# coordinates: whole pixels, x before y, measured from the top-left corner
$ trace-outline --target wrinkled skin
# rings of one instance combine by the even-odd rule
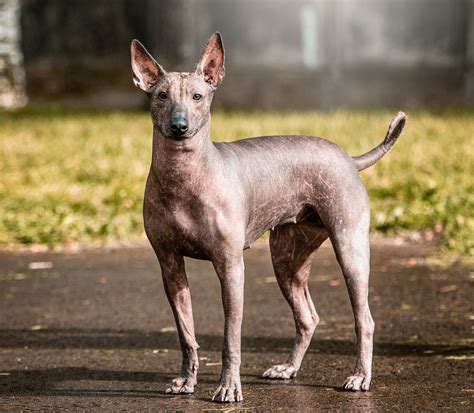
[[[405,115],[400,113],[394,118],[384,141],[367,154],[352,158],[336,145],[321,138],[298,136],[281,136],[253,138],[230,143],[213,143],[210,137],[210,109],[213,93],[224,77],[224,51],[220,35],[216,32],[210,40],[194,73],[166,73],[136,40],[132,44],[132,66],[135,84],[150,96],[153,127],[153,145],[152,162],[146,186],[144,205],[145,230],[159,260],[166,293],[172,308],[178,331],[183,357],[180,375],[168,386],[167,393],[193,393],[197,381],[198,359],[190,294],[184,266],[184,256],[211,261],[220,280],[225,319],[224,343],[221,378],[212,400],[223,402],[243,401],[240,377],[242,315],[243,311],[244,271],[243,251],[267,230],[271,230],[270,243],[273,263],[279,286],[294,313],[296,336],[293,349],[286,361],[265,371],[263,376],[273,379],[288,379],[296,375],[319,320],[308,290],[307,282],[312,260],[318,248],[326,239],[330,237],[345,278],[354,313],[358,352],[354,372],[343,384],[344,389],[353,391],[370,389],[374,324],[368,303],[369,259],[369,199],[357,171],[372,165],[388,151],[400,134],[405,121]]]

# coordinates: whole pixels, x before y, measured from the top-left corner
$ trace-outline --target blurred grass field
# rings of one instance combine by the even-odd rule
[[[142,211],[143,192],[151,155],[151,121],[147,112],[92,112],[47,108],[32,108],[14,112],[0,112],[0,245],[45,244],[51,247],[68,243],[119,240],[131,241],[143,236]],[[442,112],[410,111],[405,131],[392,151],[374,167],[361,173],[369,192],[372,205],[372,229],[391,234],[406,230],[436,228],[442,231],[442,249],[458,255],[472,254],[474,249],[473,139],[474,131],[474,111],[451,110]],[[364,153],[380,142],[394,113],[386,111],[337,111],[333,112],[264,113],[248,112],[214,112],[213,117],[213,140],[233,140],[251,136],[278,134],[304,134],[324,137],[337,143],[353,156]]]

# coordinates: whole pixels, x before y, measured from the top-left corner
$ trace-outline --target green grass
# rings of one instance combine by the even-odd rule
[[[146,112],[90,112],[44,108],[0,113],[0,245],[45,244],[53,246],[75,241],[84,242],[134,239],[143,236],[142,205],[144,185],[150,162],[151,138],[151,122]],[[442,248],[464,256],[474,251],[473,153],[474,111],[451,110],[436,113],[422,111],[410,112],[406,130],[390,154],[375,166],[361,173],[372,200],[372,228],[389,234],[404,230],[429,228],[439,224],[443,227]],[[380,142],[394,113],[386,111],[336,111],[332,112],[267,113],[217,112],[213,114],[213,136],[215,140],[231,140],[251,136],[275,134],[307,134],[325,137],[336,142],[352,155],[361,154]]]

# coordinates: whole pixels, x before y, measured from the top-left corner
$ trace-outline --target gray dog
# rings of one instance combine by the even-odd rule
[[[369,389],[371,377],[374,323],[368,306],[370,200],[357,172],[376,164],[394,144],[404,127],[406,116],[401,112],[393,119],[383,142],[366,154],[353,158],[335,144],[321,138],[301,136],[280,136],[252,138],[228,143],[213,143],[210,136],[210,107],[214,92],[224,78],[224,49],[220,34],[216,33],[210,38],[194,73],[166,72],[136,39],[131,43],[131,60],[134,83],[149,95],[153,128],[152,162],[146,185],[144,208],[145,230],[160,263],[165,290],[175,318],[183,357],[180,375],[168,386],[166,393],[192,394],[197,381],[198,359],[190,295],[183,256],[211,261],[220,280],[225,318],[225,333],[220,381],[212,400],[226,402],[243,401],[240,378],[241,348],[241,330],[244,295],[244,269],[243,252],[266,231],[270,229],[270,247],[274,269],[281,291],[293,311],[296,328],[296,337],[292,351],[284,363],[270,368],[262,374],[269,379],[287,379],[296,376],[319,319],[311,299],[307,283],[312,260],[318,248],[329,237],[345,278],[354,314],[358,352],[354,372],[344,382],[343,389],[355,391]]]

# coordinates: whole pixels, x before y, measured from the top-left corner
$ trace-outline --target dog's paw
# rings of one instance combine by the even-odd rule
[[[371,377],[361,373],[358,373],[348,377],[345,381],[343,385],[343,389],[347,391],[368,391],[370,387]]]
[[[230,377],[222,380],[213,395],[212,400],[216,402],[228,403],[233,402],[239,402],[243,401],[242,389],[241,388],[240,378]]]
[[[196,385],[196,381],[194,378],[184,377],[178,377],[171,382],[168,386],[165,392],[168,394],[190,394],[194,393],[194,386]]]
[[[275,365],[268,369],[263,373],[262,377],[272,379],[288,379],[296,377],[298,370],[291,364],[286,363],[279,365]]]

